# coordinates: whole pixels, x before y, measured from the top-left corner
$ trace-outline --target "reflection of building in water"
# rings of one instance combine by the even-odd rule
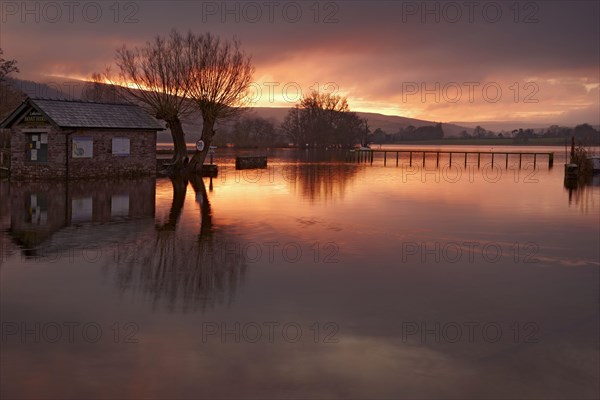
[[[11,238],[6,242],[27,259],[42,261],[68,260],[82,265],[87,262],[100,263],[108,274],[113,274],[121,292],[143,297],[156,308],[163,306],[170,310],[201,310],[213,305],[232,301],[238,284],[245,271],[244,259],[239,252],[230,253],[230,246],[240,247],[241,241],[222,229],[214,229],[211,220],[211,207],[202,179],[172,181],[173,197],[168,219],[157,222],[155,216],[156,181],[153,177],[126,180],[99,181],[11,182],[9,199],[8,182],[2,183],[0,190],[4,204],[10,204],[10,214],[1,218],[7,225],[2,239]],[[190,232],[189,228],[180,223],[189,183],[196,194],[194,200],[200,211],[194,218],[201,222],[198,231]],[[93,261],[85,258],[84,254],[89,254]]]
[[[150,177],[136,179],[99,181],[12,182],[10,190],[10,225],[9,232],[14,241],[23,249],[25,254],[34,256],[51,251],[60,251],[70,247],[77,247],[101,243],[107,239],[115,241],[129,234],[133,234],[144,225],[140,220],[145,220],[147,228],[154,225],[155,179]],[[129,229],[135,225],[136,229]]]
[[[9,181],[0,179],[0,267],[4,264],[9,255],[16,253],[18,249],[6,233],[10,228],[11,213],[10,188]]]
[[[328,200],[332,200],[336,198],[344,198],[348,184],[353,180],[359,167],[354,165],[336,164],[299,164],[297,165],[288,165],[284,167],[282,172],[285,180],[298,192],[304,197],[312,201]]]

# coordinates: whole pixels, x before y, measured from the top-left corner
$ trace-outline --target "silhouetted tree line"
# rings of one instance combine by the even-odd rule
[[[365,122],[355,113],[350,111],[346,98],[325,93],[312,92],[311,94],[302,99],[301,103],[290,110],[281,126],[282,131],[294,145],[301,147],[320,148],[338,148],[351,147],[361,142],[362,136],[366,129]]]
[[[545,129],[517,129],[510,132],[502,131],[498,133],[478,126],[470,133],[465,130],[459,135],[459,139],[477,139],[512,138],[512,142],[517,144],[526,143],[531,139],[540,138],[569,138],[574,137],[579,144],[600,146],[600,131],[586,123],[571,127],[562,127],[557,125],[553,125]],[[369,136],[369,141],[378,144],[395,144],[403,141],[420,140],[432,140],[444,138],[443,130],[441,124],[431,126],[426,126],[418,128],[411,125],[404,128],[400,128],[398,132],[390,134],[378,128]]]
[[[542,132],[545,137],[575,137],[576,141],[583,143],[600,145],[600,130],[594,128],[590,125],[586,123],[586,124],[577,125],[577,126],[573,128],[561,127],[554,125]]]
[[[562,127],[557,125],[553,125],[546,129],[543,129],[536,132],[532,129],[519,129],[511,132],[514,141],[518,143],[526,143],[533,138],[569,138],[574,137],[578,143],[589,145],[600,145],[600,131],[595,129],[590,125],[586,123],[573,127]]]
[[[417,127],[411,125],[401,128],[395,133],[389,134],[379,128],[377,128],[370,136],[370,140],[368,141],[378,144],[391,144],[400,143],[404,141],[425,140],[432,140],[441,139],[444,137],[444,133],[441,122],[436,125]]]
[[[278,127],[273,119],[268,119],[257,116],[252,116],[248,115],[237,119],[228,128],[224,128],[223,131],[215,142],[216,146],[224,146],[228,144],[232,144],[236,147],[284,147],[288,145],[288,140]]]

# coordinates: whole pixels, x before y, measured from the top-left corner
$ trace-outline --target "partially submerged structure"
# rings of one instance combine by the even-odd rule
[[[0,125],[3,130],[0,146],[0,166],[10,173],[13,178],[32,178],[36,179],[106,177],[154,174],[156,170],[156,132],[164,129],[160,123],[140,107],[130,104],[101,103],[78,101],[28,98],[11,114]]]

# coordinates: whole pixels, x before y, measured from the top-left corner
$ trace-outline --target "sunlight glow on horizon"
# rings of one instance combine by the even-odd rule
[[[372,102],[359,99],[345,93],[336,93],[342,97],[346,97],[351,111],[356,112],[373,113],[388,116],[396,116],[409,118],[426,119],[423,115],[419,117],[415,111],[408,108],[401,109],[397,104],[387,104],[383,102]],[[273,91],[270,93],[265,90],[258,96],[252,93],[249,97],[252,99],[259,97],[256,101],[251,102],[247,107],[276,108],[291,108],[300,103],[301,99],[299,95],[287,96],[283,93],[279,91]],[[56,75],[43,75],[52,78],[59,78],[65,80],[83,82],[83,85],[96,83],[88,77],[77,75]],[[270,81],[264,81],[262,82],[253,82],[253,85],[268,88]],[[129,82],[126,86],[132,89],[138,89],[138,86]],[[102,83],[109,85],[112,84],[104,76]]]
[[[572,83],[578,85],[583,92],[598,91],[599,85],[592,81],[570,77],[564,78],[540,79],[540,83],[549,85],[541,87],[550,97],[546,99],[539,96],[540,100],[534,104],[507,101],[503,103],[493,103],[480,102],[475,104],[466,102],[453,104],[444,104],[433,100],[433,96],[428,97],[426,102],[421,101],[420,95],[415,95],[407,101],[402,101],[397,95],[387,99],[376,100],[363,96],[354,96],[352,92],[334,88],[333,93],[342,97],[346,97],[351,111],[356,112],[379,114],[385,116],[408,118],[434,122],[451,123],[461,122],[466,123],[480,123],[502,121],[525,123],[561,124],[560,120],[571,112],[575,112],[594,105],[588,98],[575,96],[565,103],[562,99],[559,86]],[[286,95],[285,86],[275,82],[273,76],[261,74],[260,80],[253,81],[250,89],[249,98],[254,101],[245,106],[251,108],[290,108],[298,105],[307,92],[317,87],[324,92],[325,84],[301,85],[300,84],[288,85]],[[66,90],[72,93],[73,89],[67,86],[77,86],[77,82],[83,85],[95,83],[90,78],[77,74],[68,75],[44,74],[45,78],[61,79]],[[587,121],[583,120],[577,123],[598,124],[595,120]],[[46,81],[48,85],[56,88],[57,82]],[[138,89],[136,85],[129,83],[128,88]],[[508,91],[504,97],[509,98],[514,94]],[[549,93],[549,89],[556,88],[556,92]],[[103,83],[109,83],[104,76]]]

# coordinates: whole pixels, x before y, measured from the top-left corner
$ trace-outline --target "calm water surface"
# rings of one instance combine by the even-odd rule
[[[395,153],[384,168],[382,156],[371,165],[342,163],[338,152],[270,151],[268,170],[235,172],[233,150],[217,149],[220,176],[184,182],[161,178],[108,181],[34,182],[0,182],[1,210],[0,306],[2,325],[0,368],[1,398],[598,398],[599,355],[600,179],[568,189],[563,180],[564,149],[536,147],[536,151],[556,151],[553,170],[541,156],[534,170],[531,156],[518,168],[518,157],[498,158],[494,169],[487,154],[477,169],[477,156],[453,158],[452,167],[443,155],[437,168],[435,156],[415,157],[411,168],[404,153],[395,167]],[[504,151],[532,150],[509,147]]]

